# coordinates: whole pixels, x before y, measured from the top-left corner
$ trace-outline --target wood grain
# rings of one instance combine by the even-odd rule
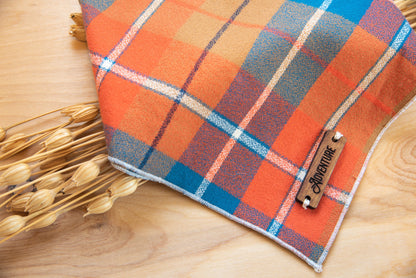
[[[416,277],[416,104],[414,104],[391,126],[379,144],[370,162],[368,169],[342,225],[341,230],[325,263],[323,274],[317,274],[301,260],[272,241],[219,215],[174,191],[156,183],[145,184],[134,195],[117,201],[111,211],[105,215],[82,218],[82,211],[78,210],[61,216],[55,224],[47,228],[28,232],[0,246],[0,277],[238,277]],[[96,99],[93,77],[85,45],[69,37],[70,13],[80,9],[76,0],[54,2],[43,0],[1,0],[0,5],[0,124],[4,126],[37,114],[69,104]]]

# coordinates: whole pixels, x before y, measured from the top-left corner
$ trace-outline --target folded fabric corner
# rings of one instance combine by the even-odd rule
[[[416,84],[416,35],[398,8],[389,0],[295,0],[291,1],[145,0],[81,0],[84,20],[110,159],[115,167],[131,175],[162,183],[222,214],[270,238],[297,255],[319,272],[322,266],[361,179],[370,156],[386,128],[414,100]],[[317,209],[305,209],[295,199],[326,129],[339,131],[348,139]]]

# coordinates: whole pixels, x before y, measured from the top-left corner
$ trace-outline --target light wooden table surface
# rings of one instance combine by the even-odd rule
[[[294,255],[270,240],[246,228],[227,219],[172,190],[155,183],[144,184],[133,196],[124,198],[117,202],[111,211],[101,216],[93,216],[83,219],[81,210],[62,215],[55,224],[44,229],[27,232],[0,246],[0,277],[245,277],[416,277],[416,103],[402,115],[388,130],[376,150],[331,251],[324,265],[324,273],[318,274]],[[68,35],[70,13],[80,9],[76,0],[57,1],[35,0],[0,0],[0,125],[4,126],[37,114],[67,105],[96,99],[93,77],[85,44],[77,41]]]

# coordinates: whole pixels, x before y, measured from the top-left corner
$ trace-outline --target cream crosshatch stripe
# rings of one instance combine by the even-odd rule
[[[96,79],[96,87],[99,88],[107,72],[110,71],[115,62],[128,46],[135,37],[142,27],[153,14],[160,6],[165,0],[155,0],[144,10],[129,29],[125,35],[118,43],[106,58],[102,62],[98,68]]]
[[[333,0],[325,0],[306,24],[304,28],[288,54],[275,73],[260,96],[239,125],[239,129],[244,130],[262,106],[271,93],[274,88],[303,45],[317,23]],[[232,136],[223,149],[207,173],[203,181],[198,188],[195,194],[199,197],[202,197],[209,185],[212,181],[233,148],[239,137]]]

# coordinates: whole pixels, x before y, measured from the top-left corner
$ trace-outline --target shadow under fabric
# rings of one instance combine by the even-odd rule
[[[414,97],[416,84],[416,35],[399,10],[392,2],[384,0],[298,0],[290,1],[250,0],[230,1],[208,0],[136,0],[81,0],[82,8],[110,158],[115,167],[131,175],[163,183],[218,212],[265,235],[292,251],[319,272],[361,178],[370,155],[384,130]],[[305,210],[295,198],[324,132],[331,129],[339,131],[348,139],[318,208]]]

